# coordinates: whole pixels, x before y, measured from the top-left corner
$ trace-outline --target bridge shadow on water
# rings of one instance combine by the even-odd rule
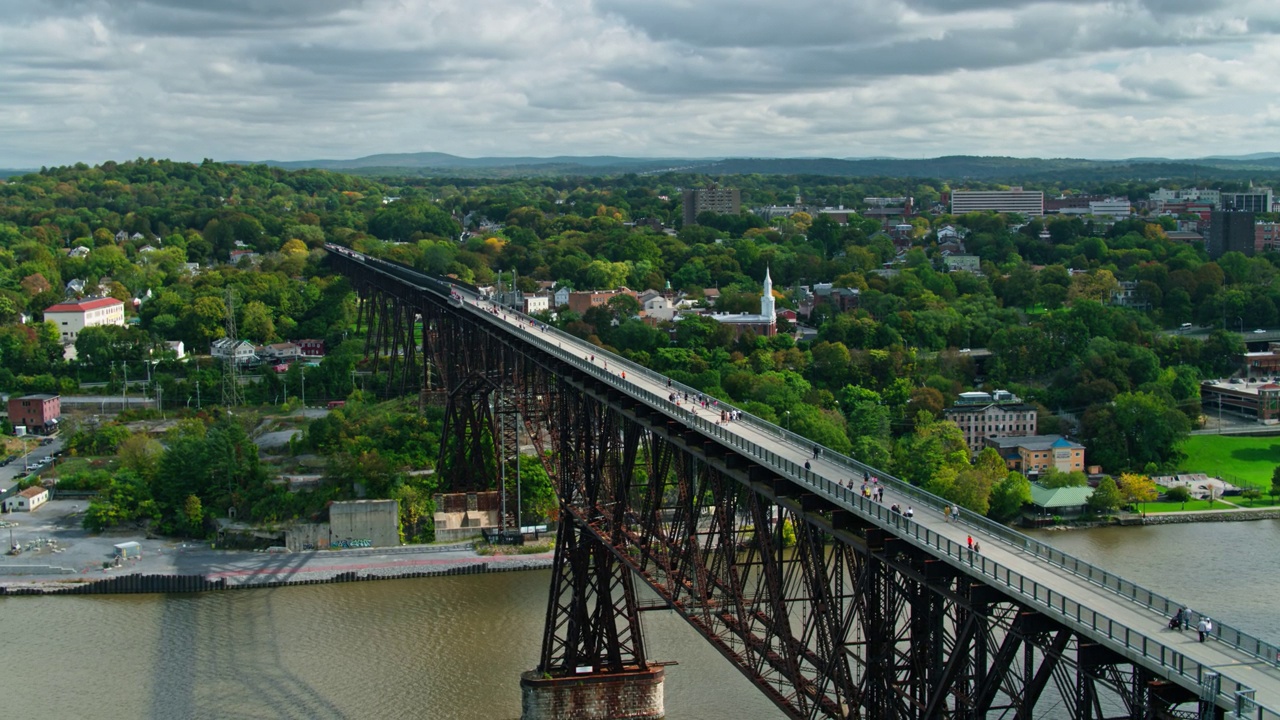
[[[272,720],[340,719],[352,717],[326,697],[325,691],[299,676],[291,667],[281,645],[292,640],[275,622],[277,605],[288,601],[289,588],[257,588],[248,591],[165,595],[152,675],[155,679],[148,717],[152,720],[170,720],[174,718],[202,718]],[[205,553],[179,558],[175,572],[201,575],[245,570],[233,565],[211,566]],[[273,580],[286,580],[304,566],[306,557],[281,553],[261,568]]]

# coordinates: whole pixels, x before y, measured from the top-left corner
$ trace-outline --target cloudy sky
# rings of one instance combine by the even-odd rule
[[[466,156],[529,155],[924,157],[959,154],[1113,158],[1280,152],[1280,100],[1275,99],[1280,66],[1280,3],[1275,0],[244,0],[4,0],[0,21],[0,167],[22,167],[145,157],[288,160],[357,157],[371,153],[437,151]]]

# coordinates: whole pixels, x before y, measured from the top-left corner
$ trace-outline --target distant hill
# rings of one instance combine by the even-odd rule
[[[238,165],[263,164],[288,170],[321,169],[377,178],[420,177],[492,178],[602,176],[630,174],[684,173],[706,175],[804,175],[852,178],[885,177],[931,178],[940,180],[1020,183],[1024,182],[1157,181],[1166,178],[1202,180],[1280,182],[1280,153],[1257,153],[1239,156],[1174,159],[1152,157],[1109,160],[956,155],[925,159],[906,159],[886,157],[837,158],[641,158],[618,156],[490,157],[469,158],[436,152],[378,154],[352,159],[324,159],[293,161],[228,161]],[[34,169],[0,169],[0,179],[25,174]]]
[[[375,177],[466,177],[489,178],[541,176],[596,176],[674,172],[714,175],[758,174],[845,177],[912,177],[957,180],[1026,182],[1041,181],[1137,180],[1150,181],[1168,177],[1243,180],[1280,173],[1280,153],[1259,153],[1244,156],[1191,159],[1139,158],[1119,160],[1099,160],[1068,158],[1026,158],[991,156],[950,156],[926,159],[904,159],[884,157],[846,158],[636,158],[617,156],[493,157],[468,158],[437,152],[378,154],[349,160],[262,161],[266,164],[288,169],[317,168]],[[258,164],[245,161],[232,161],[236,164]]]

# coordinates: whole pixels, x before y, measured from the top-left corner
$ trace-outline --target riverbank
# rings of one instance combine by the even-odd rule
[[[0,528],[0,532],[24,550],[20,555],[0,555],[0,595],[166,592],[187,592],[447,575],[503,572],[544,568],[551,566],[551,552],[523,555],[479,555],[470,544],[398,546],[400,547],[272,553],[212,549],[209,544],[140,537],[117,533],[92,535],[80,528],[81,501],[51,501],[34,513],[13,513],[0,516],[10,527]],[[114,566],[115,543],[137,542],[140,555]]]

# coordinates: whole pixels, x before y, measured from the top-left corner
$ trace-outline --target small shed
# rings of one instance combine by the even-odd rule
[[[115,552],[115,556],[121,559],[133,559],[141,557],[141,553],[142,549],[140,544],[135,541],[129,541],[113,545]]]
[[[49,500],[49,493],[44,487],[34,486],[24,489],[3,501],[4,510],[9,512],[18,511],[32,511]]]

